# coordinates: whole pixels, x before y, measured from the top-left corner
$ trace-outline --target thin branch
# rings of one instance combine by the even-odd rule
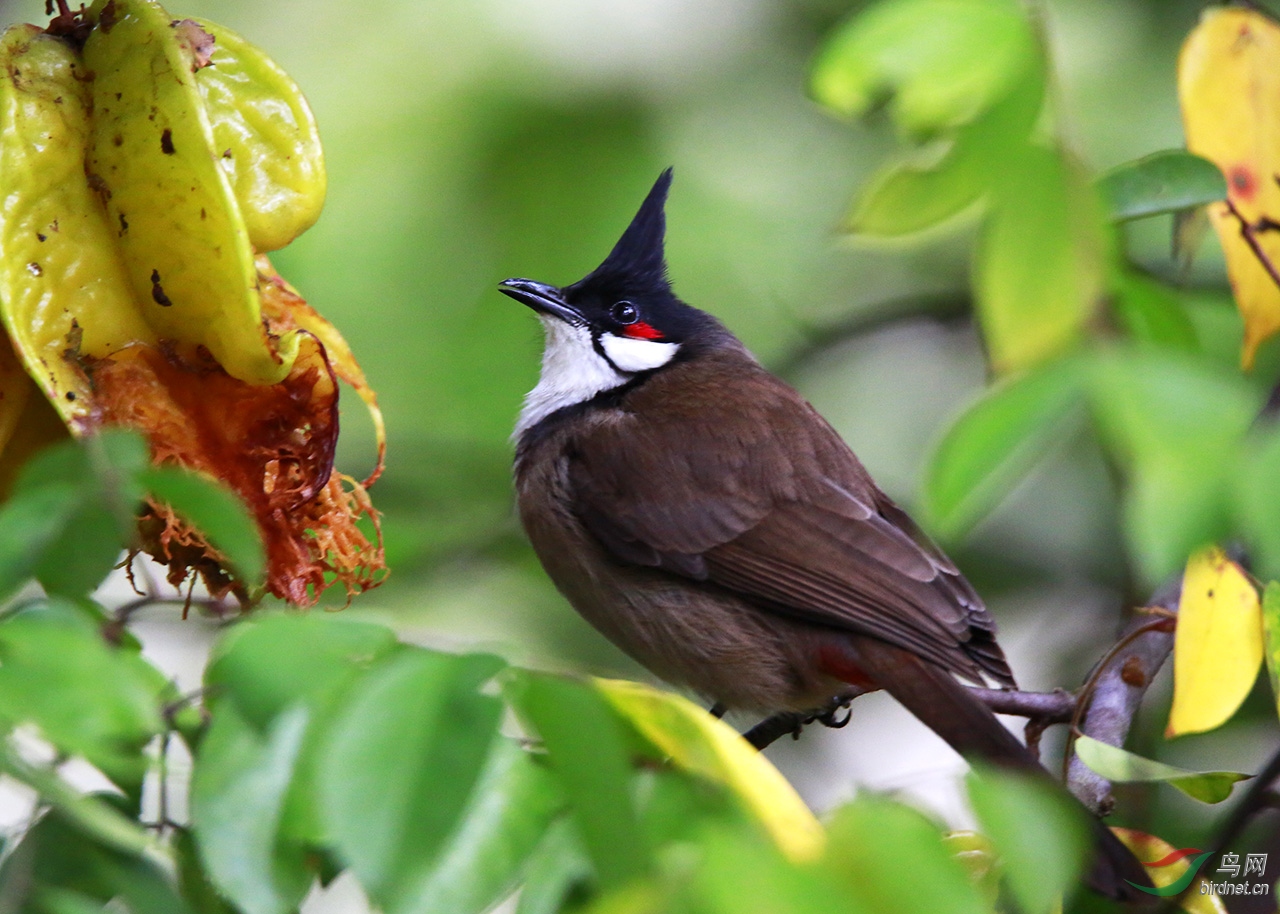
[[[1225,202],[1229,211],[1239,222],[1241,236],[1275,284],[1280,288],[1280,273],[1261,246],[1257,238],[1258,234],[1276,228],[1276,223],[1264,217],[1258,224],[1251,224],[1240,212],[1231,200],[1227,198]]]
[[[1060,688],[1050,692],[1033,692],[1014,690],[999,690],[974,687],[969,691],[995,713],[1025,717],[1043,725],[1069,722],[1075,713],[1077,704],[1076,696]]]
[[[1138,616],[1128,627],[1118,643],[1123,649],[1110,651],[1106,660],[1098,665],[1089,680],[1094,683],[1088,706],[1073,729],[1112,746],[1123,746],[1145,693],[1172,651],[1174,640],[1173,628],[1166,619],[1155,623],[1148,617]],[[1087,767],[1076,755],[1072,754],[1066,766],[1066,785],[1096,815],[1105,816],[1114,806],[1110,782]],[[1156,592],[1149,604],[1173,612],[1177,611],[1181,590],[1181,574]]]
[[[1075,696],[1063,690],[1048,692],[1032,692],[971,687],[970,692],[996,713],[1026,717],[1042,726],[1070,722],[1077,706]],[[861,690],[835,697],[828,707],[819,711],[805,712],[781,712],[766,718],[743,735],[756,749],[762,749],[789,733],[797,739],[805,726],[818,722],[829,728],[843,728],[851,718],[850,707],[852,700],[865,692]]]

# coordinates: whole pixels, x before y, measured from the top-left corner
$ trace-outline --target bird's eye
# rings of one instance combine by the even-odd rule
[[[619,324],[624,325],[629,325],[635,323],[639,318],[639,313],[636,307],[631,303],[627,301],[621,301],[614,304],[610,311],[610,315],[613,320]]]

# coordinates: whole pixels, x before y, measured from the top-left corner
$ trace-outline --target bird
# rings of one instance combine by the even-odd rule
[[[539,380],[525,398],[513,433],[516,500],[520,520],[545,571],[570,604],[599,632],[661,679],[731,709],[767,713],[819,710],[859,692],[883,689],[965,756],[1046,775],[1038,760],[961,682],[1017,687],[988,609],[954,563],[875,482],[839,434],[793,387],[769,372],[717,318],[680,300],[667,277],[665,205],[673,174],[663,171],[606,259],[582,279],[562,288],[522,277],[504,280],[498,290],[535,311],[545,335]],[[1088,879],[1097,890],[1114,897],[1135,897],[1122,880],[1151,885],[1137,861],[1107,829],[1094,820],[1097,851]]]

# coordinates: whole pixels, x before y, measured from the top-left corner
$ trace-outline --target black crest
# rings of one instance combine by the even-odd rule
[[[629,225],[604,262],[576,285],[583,286],[608,278],[627,277],[630,283],[654,290],[669,288],[664,251],[665,223],[664,208],[672,178],[672,168],[668,167],[660,175]]]

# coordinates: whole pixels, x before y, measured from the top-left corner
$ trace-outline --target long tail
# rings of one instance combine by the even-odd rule
[[[1030,751],[995,718],[994,714],[953,677],[935,665],[906,650],[875,639],[856,636],[850,637],[857,664],[880,686],[966,758],[978,758],[994,765],[1042,774],[1052,782],[1052,778]],[[1117,900],[1149,902],[1153,896],[1137,891],[1129,882],[1147,886],[1153,885],[1136,857],[1098,820],[1090,815],[1096,852],[1087,879],[1091,889]]]

